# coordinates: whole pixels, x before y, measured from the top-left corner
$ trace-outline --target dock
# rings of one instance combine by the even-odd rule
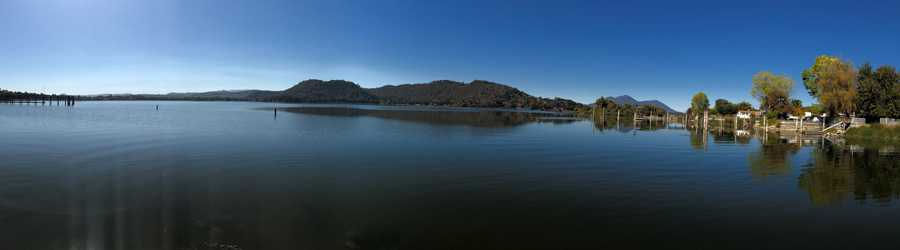
[[[65,95],[61,95],[31,94],[19,94],[15,95],[9,95],[0,97],[0,103],[5,104],[23,104],[31,105],[29,104],[53,105],[54,100],[59,107],[63,102],[65,106],[74,106],[77,99],[80,99],[75,96]]]

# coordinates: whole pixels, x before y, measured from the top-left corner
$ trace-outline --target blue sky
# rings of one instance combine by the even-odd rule
[[[891,2],[829,1],[786,2],[743,1],[735,4],[728,1],[405,1],[401,0],[255,1],[158,0],[154,1],[71,0],[20,1],[5,0],[0,3],[0,88],[23,91],[76,94],[193,92],[229,89],[283,90],[305,79],[345,79],[367,87],[426,82],[443,79],[468,82],[479,78],[509,85],[536,96],[565,98],[588,103],[601,96],[630,95],[639,100],[658,99],[678,110],[686,110],[693,95],[704,91],[712,101],[719,98],[756,103],[749,95],[753,75],[762,70],[788,74],[797,81],[798,90],[793,97],[812,103],[802,86],[801,71],[811,66],[816,55],[844,56],[858,65],[867,60],[876,65],[900,63],[900,4]]]

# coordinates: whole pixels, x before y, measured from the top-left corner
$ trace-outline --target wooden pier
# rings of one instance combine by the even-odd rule
[[[0,103],[7,104],[29,104],[53,105],[55,100],[57,106],[60,106],[62,102],[66,106],[74,106],[77,98],[76,96],[60,95],[30,94],[26,95],[7,97],[0,98]]]

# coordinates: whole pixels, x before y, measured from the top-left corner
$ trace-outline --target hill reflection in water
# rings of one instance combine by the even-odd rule
[[[375,109],[351,107],[291,107],[277,110],[286,112],[312,115],[354,117],[373,117],[383,119],[441,125],[456,125],[478,127],[505,127],[518,126],[538,122],[543,122],[559,124],[571,123],[580,120],[564,114],[543,112],[530,112],[497,110],[465,109],[421,108]]]

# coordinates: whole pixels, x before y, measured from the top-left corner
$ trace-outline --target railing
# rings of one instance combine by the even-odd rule
[[[828,126],[824,129],[823,130],[823,131],[833,128],[842,124],[843,122],[839,120],[835,120],[832,124]],[[839,129],[843,129],[842,127]]]
[[[884,125],[888,125],[893,126],[900,125],[900,119],[886,118],[880,118],[879,123],[880,123]]]

